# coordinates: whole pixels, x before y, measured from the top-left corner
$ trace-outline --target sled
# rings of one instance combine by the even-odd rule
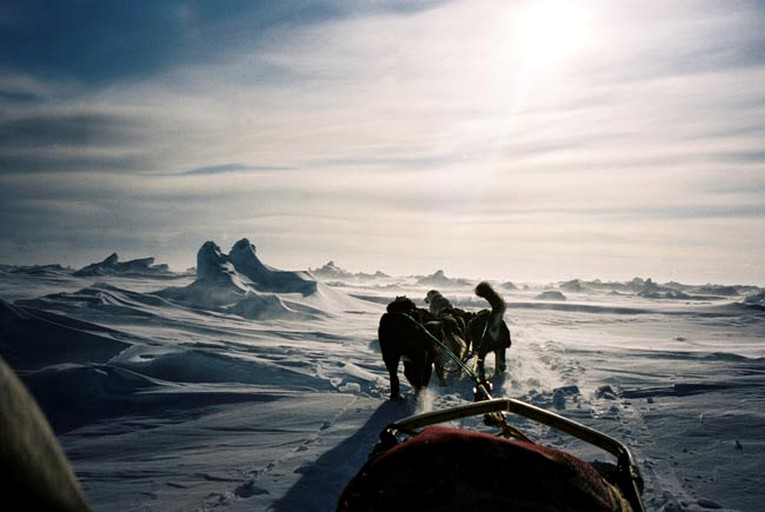
[[[500,398],[486,400],[409,417],[389,425],[380,434],[380,438],[366,462],[346,486],[337,503],[336,512],[385,511],[576,512],[646,512],[642,500],[642,479],[629,449],[613,437],[562,416],[515,399]],[[504,420],[506,412],[519,415],[580,439],[606,452],[615,459],[612,463],[602,462],[589,463],[566,452],[534,442],[524,433]],[[500,434],[460,429],[440,424],[482,414],[485,424],[500,427]]]

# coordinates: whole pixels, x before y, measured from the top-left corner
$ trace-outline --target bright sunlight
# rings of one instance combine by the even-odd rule
[[[585,41],[587,33],[587,16],[585,11],[574,3],[559,1],[539,1],[531,4],[518,20],[517,33],[517,42],[527,62],[533,65],[543,65],[562,60],[580,48]]]

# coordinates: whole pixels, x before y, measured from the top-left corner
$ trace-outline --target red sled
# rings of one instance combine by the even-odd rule
[[[337,504],[336,512],[470,511],[495,512],[644,512],[641,476],[628,447],[610,436],[559,415],[514,399],[493,399],[407,418],[386,427],[368,460],[347,485]],[[520,415],[569,434],[596,446],[615,457],[615,463],[588,463],[566,452],[534,442],[521,431],[503,420],[507,412]],[[465,430],[436,424],[481,414],[503,430],[500,434]]]

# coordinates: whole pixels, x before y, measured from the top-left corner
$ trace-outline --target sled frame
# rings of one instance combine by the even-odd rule
[[[630,503],[634,512],[646,512],[641,498],[643,486],[642,476],[629,449],[625,444],[610,436],[592,428],[555,413],[515,399],[507,398],[495,398],[457,406],[447,409],[414,415],[388,425],[380,434],[382,444],[393,445],[398,444],[398,435],[402,434],[410,436],[416,435],[420,429],[432,425],[480,415],[498,415],[506,412],[519,415],[563,432],[604,450],[616,458],[617,485],[624,494],[625,499]]]

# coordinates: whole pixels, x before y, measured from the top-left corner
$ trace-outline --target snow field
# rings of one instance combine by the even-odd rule
[[[377,324],[387,302],[404,293],[420,303],[433,282],[386,276],[325,283],[317,278],[314,293],[272,291],[293,285],[304,290],[309,274],[278,271],[237,256],[239,266],[271,275],[259,282],[239,272],[220,253],[222,263],[200,276],[115,275],[75,276],[58,268],[41,273],[3,272],[0,281],[0,352],[34,393],[53,426],[95,510],[214,510],[331,511],[343,486],[362,465],[385,425],[414,413],[441,409],[472,400],[472,381],[452,377],[445,388],[432,381],[427,391],[415,399],[402,376],[405,402],[388,402],[388,379],[377,345]],[[560,413],[623,440],[631,447],[645,478],[645,500],[649,511],[758,511],[765,496],[765,315],[760,304],[732,297],[680,300],[629,295],[622,286],[617,294],[576,286],[564,302],[535,299],[543,288],[505,289],[506,318],[513,337],[506,373],[493,378],[493,396],[516,398]],[[534,438],[585,458],[606,460],[604,453],[548,428],[510,417]],[[438,276],[446,296],[461,307],[481,309],[486,303],[472,295],[472,285]],[[456,422],[464,428],[485,429],[479,417]],[[494,360],[489,356],[486,369],[493,370]],[[217,267],[224,279],[211,275]]]

